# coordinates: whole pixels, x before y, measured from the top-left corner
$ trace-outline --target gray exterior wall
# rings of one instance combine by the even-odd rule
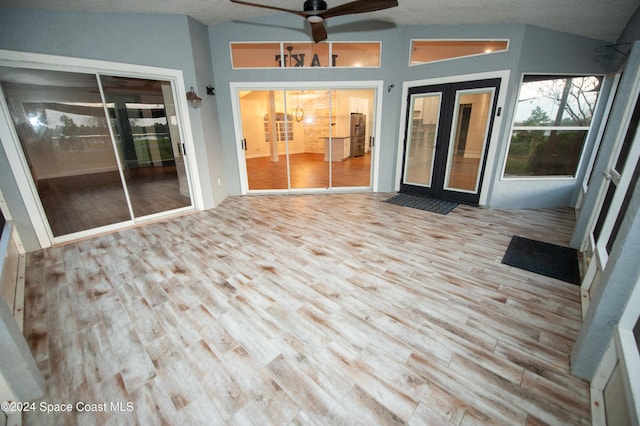
[[[606,73],[608,63],[597,60],[596,49],[607,42],[594,40],[525,25],[407,26],[398,27],[373,21],[354,22],[352,17],[333,18],[328,24],[329,38],[335,41],[378,40],[382,42],[382,67],[374,69],[316,69],[232,70],[228,42],[265,40],[282,41],[309,41],[306,22],[282,14],[241,22],[225,23],[208,27],[186,16],[147,14],[129,14],[3,9],[0,15],[0,49],[60,55],[182,70],[187,88],[192,85],[204,101],[199,110],[189,109],[196,149],[205,208],[215,207],[227,194],[237,195],[241,193],[229,82],[247,82],[384,81],[383,87],[394,85],[392,91],[383,93],[381,131],[376,140],[380,150],[379,191],[393,191],[396,184],[396,159],[403,142],[398,135],[404,117],[400,117],[402,83],[448,76],[506,70],[511,71],[501,127],[493,129],[500,134],[493,169],[486,170],[485,179],[489,181],[488,207],[510,208],[561,207],[570,206],[578,179],[501,180],[501,175],[509,141],[511,123],[522,73]],[[409,48],[411,39],[488,38],[510,39],[510,47],[508,52],[409,67]],[[22,216],[25,209],[11,183],[0,183],[7,196],[7,201],[14,217]],[[27,224],[16,224],[28,250],[35,250],[33,232]],[[210,97],[205,94],[208,83],[216,87],[216,97]]]
[[[489,207],[504,208],[566,207],[572,205],[574,190],[579,183],[587,162],[582,163],[576,178],[551,179],[505,180],[501,179],[522,73],[543,73],[606,74],[610,62],[599,57],[599,48],[608,43],[526,25],[405,26],[366,31],[340,32],[340,28],[346,28],[350,18],[331,20],[328,26],[329,39],[333,41],[356,40],[378,40],[382,42],[382,66],[378,69],[313,69],[233,70],[229,58],[229,43],[235,41],[304,41],[310,39],[303,21],[291,21],[290,17],[277,15],[248,22],[219,24],[210,27],[210,39],[221,123],[233,123],[229,83],[262,81],[277,82],[353,81],[372,80],[384,80],[384,88],[393,83],[395,89],[383,92],[381,134],[376,136],[380,152],[379,191],[393,191],[396,184],[396,158],[403,141],[397,139],[403,117],[400,117],[402,84],[444,77],[505,70],[511,71],[502,127],[494,129],[500,136],[493,170],[486,170],[485,179],[490,179]],[[506,52],[409,67],[410,45],[411,39],[510,39],[510,49]],[[241,191],[234,130],[230,125],[221,129],[224,148],[227,193],[237,195]],[[331,31],[334,24],[338,31]]]

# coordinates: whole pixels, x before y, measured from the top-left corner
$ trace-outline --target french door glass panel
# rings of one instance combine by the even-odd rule
[[[170,82],[57,71],[0,67],[0,82],[26,159],[54,238],[128,221],[135,218],[185,207],[192,206],[185,162],[180,149],[180,135]],[[102,100],[101,85],[107,101]],[[111,138],[110,127],[115,140]]]
[[[407,144],[405,155],[405,165],[403,182],[410,185],[431,187],[436,149],[436,137],[438,133],[438,128],[442,95],[441,93],[424,94],[412,95],[410,112],[411,116],[410,125],[408,129]]]
[[[445,189],[466,192],[477,193],[482,163],[486,145],[494,94],[493,88],[487,89],[461,91],[457,92],[448,157],[445,185]]]
[[[244,157],[249,190],[274,190],[325,189],[335,187],[365,187],[371,185],[371,161],[375,90],[368,89],[312,90],[292,89],[288,90],[242,90],[238,92],[242,128]]]
[[[127,188],[135,218],[189,206],[191,202],[176,115],[170,82],[154,80],[108,76],[100,76],[105,98],[109,106],[109,112],[112,126],[123,168]]]
[[[130,215],[106,118],[97,80],[95,75],[52,71],[0,68],[0,80],[20,142],[54,237],[130,220]]]

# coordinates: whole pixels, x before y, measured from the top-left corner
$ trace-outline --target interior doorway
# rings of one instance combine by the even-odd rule
[[[373,183],[373,172],[375,155],[376,103],[377,88],[334,88],[246,89],[238,88],[237,93],[238,116],[241,133],[239,148],[240,167],[244,173],[243,193],[262,191],[290,192],[301,191],[331,191],[357,188],[371,190]]]
[[[476,205],[479,203],[485,167],[501,79],[479,80],[414,87],[408,90],[403,162],[400,186],[401,192],[420,194]]]

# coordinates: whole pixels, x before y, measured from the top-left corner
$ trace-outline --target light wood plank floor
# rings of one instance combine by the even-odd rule
[[[25,334],[47,383],[46,403],[124,403],[131,403],[132,412],[75,412],[68,414],[27,413],[25,424],[116,424],[297,425],[590,424],[588,384],[569,375],[569,355],[581,322],[579,287],[503,265],[501,260],[512,234],[567,245],[573,224],[573,213],[568,210],[485,210],[462,205],[446,216],[383,203],[391,194],[350,194],[228,197],[217,208],[34,253],[28,256]]]

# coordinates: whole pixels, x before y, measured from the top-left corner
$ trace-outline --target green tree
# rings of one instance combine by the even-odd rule
[[[532,114],[521,124],[528,126],[543,125],[549,123],[550,119],[548,115],[540,106],[536,106],[534,110],[530,113]]]

